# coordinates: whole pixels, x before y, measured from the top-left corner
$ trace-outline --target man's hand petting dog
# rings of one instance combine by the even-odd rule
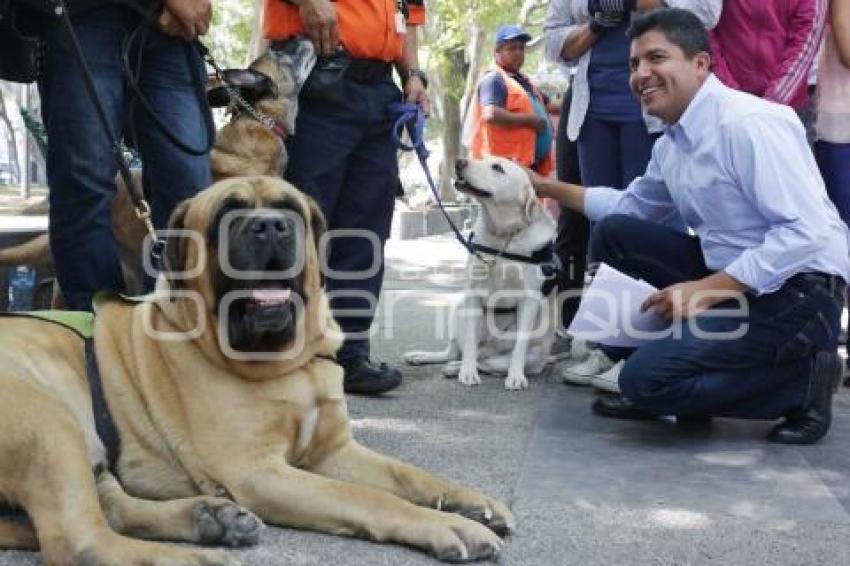
[[[166,0],[158,22],[160,30],[167,35],[175,37],[181,37],[187,41],[192,41],[198,37],[206,34],[210,27],[212,16],[212,7],[211,0]]]
[[[723,301],[735,298],[741,299],[741,293],[747,288],[723,272],[719,272],[699,280],[678,283],[667,287],[653,294],[645,300],[641,306],[641,310],[645,311],[654,308],[656,314],[668,321],[683,320],[696,316]]]
[[[556,194],[551,191],[552,184],[550,179],[541,175],[529,167],[524,167],[523,168],[527,174],[531,183],[533,189],[538,197],[543,197],[556,198]]]

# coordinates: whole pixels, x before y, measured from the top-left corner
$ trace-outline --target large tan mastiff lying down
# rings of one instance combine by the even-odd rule
[[[100,302],[95,323],[95,343],[104,393],[122,445],[114,476],[108,469],[104,447],[95,430],[82,338],[73,332],[49,322],[27,319],[3,319],[0,329],[0,487],[0,497],[28,512],[31,524],[0,520],[0,548],[41,548],[46,564],[115,565],[230,565],[235,559],[223,552],[142,541],[132,537],[236,546],[256,542],[263,522],[409,545],[454,562],[495,556],[503,545],[499,536],[514,526],[510,511],[498,501],[362,447],[352,437],[339,366],[331,359],[341,340],[321,286],[316,244],[325,224],[314,203],[287,183],[267,176],[223,180],[177,208],[171,226],[202,235],[202,239],[181,238],[168,241],[169,276],[159,281],[160,297],[135,305],[115,299]],[[237,277],[251,271],[267,273],[254,279]]]

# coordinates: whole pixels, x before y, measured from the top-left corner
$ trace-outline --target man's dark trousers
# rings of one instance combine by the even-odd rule
[[[619,379],[621,391],[636,407],[658,415],[709,416],[760,419],[774,419],[792,414],[806,403],[809,395],[810,375],[816,352],[822,350],[835,351],[845,284],[841,278],[819,274],[799,274],[790,278],[779,290],[759,296],[746,292],[746,314],[722,314],[721,309],[737,308],[737,301],[724,301],[707,312],[675,326],[681,337],[669,336],[648,343],[633,352],[622,369]],[[643,279],[660,289],[679,282],[694,280],[710,275],[697,238],[653,223],[621,215],[610,215],[596,224],[591,237],[590,252],[591,258]],[[737,332],[741,337],[725,340],[720,334]]]
[[[584,285],[584,275],[586,270],[589,233],[589,223],[583,214],[562,206],[560,211],[555,249],[564,267],[559,277],[558,288],[563,300],[559,302],[561,309],[561,325],[566,328],[570,325],[580,303],[580,298]],[[579,166],[577,143],[568,139],[567,126],[571,105],[572,91],[568,90],[563,97],[556,135],[556,167],[558,180],[581,185],[582,181]]]
[[[327,261],[326,284],[335,316],[347,337],[338,355],[340,363],[369,356],[369,332],[383,279],[383,248],[390,231],[394,202],[398,184],[398,165],[387,106],[402,99],[401,92],[388,77],[373,83],[363,83],[344,78],[344,98],[338,103],[301,97],[295,135],[288,144],[290,159],[286,177],[298,188],[317,200],[326,217],[330,231],[356,230],[360,235],[353,236],[340,232],[333,236]]]

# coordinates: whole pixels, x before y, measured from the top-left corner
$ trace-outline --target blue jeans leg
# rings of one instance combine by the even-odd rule
[[[827,193],[837,210],[841,219],[850,227],[850,143],[831,143],[820,140],[814,143],[815,154],[820,171],[824,179]],[[847,363],[850,367],[850,358]]]
[[[656,137],[648,133],[644,122],[626,123],[605,121],[587,115],[583,124],[577,141],[578,147],[578,155],[583,184],[590,186],[607,186],[622,190],[636,177],[644,173],[650,158],[653,145]]]
[[[164,35],[157,31],[152,31],[149,46],[144,52],[140,88],[158,116],[169,128],[179,141],[193,149],[205,149],[215,132],[208,132],[205,126],[205,116],[208,111],[205,95],[206,70],[199,53],[190,43]],[[144,163],[143,181],[150,198],[154,225],[158,230],[166,227],[170,213],[178,203],[193,196],[211,183],[210,154],[192,155],[177,147],[138,105],[135,116],[141,156]]]
[[[658,224],[623,215],[608,215],[595,224],[591,234],[589,249],[590,261],[596,263],[603,262],[633,276],[641,278],[659,289],[682,281],[701,278],[710,274],[703,258],[699,240],[695,237]]]
[[[97,119],[93,105],[84,86],[81,70],[71,49],[70,38],[59,24],[48,27],[45,38],[47,47],[45,67],[39,85],[42,103],[42,111],[49,140],[47,160],[47,172],[50,189],[50,240],[56,274],[69,310],[90,310],[93,293],[100,289],[119,291],[123,289],[123,278],[110,224],[109,203],[114,193],[116,168],[107,139]],[[113,131],[120,134],[124,114],[124,84],[120,56],[121,41],[127,31],[128,20],[122,9],[102,8],[88,13],[74,20],[82,49],[94,77],[95,84]]]
[[[290,161],[287,177],[299,188],[317,200],[325,215],[333,238],[327,263],[330,270],[326,282],[335,316],[346,335],[346,340],[338,355],[340,362],[369,356],[369,334],[383,279],[383,247],[389,233],[398,174],[396,151],[390,134],[391,125],[385,108],[391,103],[400,100],[400,91],[389,81],[367,85],[345,80],[345,104],[333,104],[302,99],[296,126],[296,137],[289,143]],[[332,232],[353,230],[361,233],[355,236],[348,232]]]
[[[619,186],[625,188],[637,177],[644,174],[652,154],[652,149],[658,136],[648,132],[644,121],[632,122],[618,124],[619,136],[619,153],[621,165],[621,177]]]
[[[643,279],[660,289],[681,281],[702,278],[710,273],[704,263],[698,239],[666,227],[622,215],[611,215],[596,223],[592,232],[589,249],[590,261],[594,263],[603,262],[635,277]],[[601,346],[601,350],[611,359],[617,361],[628,357],[633,352],[632,348]]]
[[[673,328],[668,336],[642,346],[629,357],[620,374],[620,390],[639,408],[658,414],[769,419],[778,418],[799,409],[807,399],[813,358],[818,350],[835,350],[843,288],[829,288],[826,283],[807,276],[795,276],[776,292],[757,296],[746,294],[746,309],[730,312],[739,306],[729,300]],[[622,216],[611,216],[599,223],[593,235],[591,249],[596,256],[617,268],[643,278],[659,288],[708,275],[696,238],[644,221]]]
[[[825,182],[827,193],[830,199],[835,205],[842,220],[850,227],[850,143],[832,143],[818,140],[815,144],[815,153],[820,170]]]
[[[622,174],[619,152],[620,141],[618,129],[616,124],[602,121],[587,115],[577,138],[577,148],[582,181],[586,186],[607,186],[619,189],[624,188],[621,184]]]

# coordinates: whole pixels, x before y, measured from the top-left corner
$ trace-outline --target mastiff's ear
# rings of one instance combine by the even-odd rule
[[[316,201],[311,197],[305,195],[308,203],[310,217],[309,222],[309,227],[312,233],[314,241],[317,247],[317,253],[319,250],[318,248],[321,237],[327,232],[327,224],[324,215]]]
[[[329,255],[330,253],[329,246],[325,246],[323,251],[321,244],[322,237],[327,231],[327,224],[324,215],[316,201],[312,198],[305,195],[308,204],[309,212],[309,228],[311,232],[316,249],[317,256],[319,260],[319,266],[321,286],[324,287],[325,279],[323,266],[326,265],[326,258],[322,257],[322,253]]]
[[[171,235],[166,239],[165,254],[166,263],[164,267],[164,273],[171,289],[178,289],[182,284],[182,279],[173,277],[173,273],[178,273],[184,271],[186,267],[188,248],[190,238],[177,235]],[[190,200],[185,200],[176,206],[170,218],[168,227],[170,231],[185,230],[185,218],[189,208]]]

